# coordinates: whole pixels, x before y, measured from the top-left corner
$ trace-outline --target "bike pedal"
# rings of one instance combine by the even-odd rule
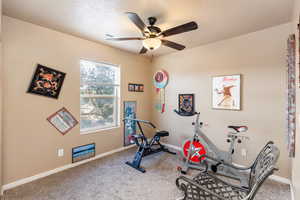
[[[183,174],[186,175],[188,173],[186,171],[182,170],[180,171],[182,175]]]

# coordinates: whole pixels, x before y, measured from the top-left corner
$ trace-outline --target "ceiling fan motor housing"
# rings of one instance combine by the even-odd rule
[[[153,17],[149,17],[148,19],[149,23],[150,26],[147,26],[147,27],[150,32],[150,34],[149,32],[150,36],[155,36],[162,31],[161,30],[159,27],[153,25],[156,23],[157,19],[158,18]]]
[[[155,36],[162,31],[161,30],[159,27],[153,26],[148,26],[147,28],[149,29],[150,33],[150,35],[154,35]]]

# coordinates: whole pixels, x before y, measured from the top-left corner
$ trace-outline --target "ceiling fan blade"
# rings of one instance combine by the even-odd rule
[[[182,25],[181,25],[171,28],[162,32],[161,35],[163,35],[165,37],[173,35],[182,33],[190,31],[195,30],[199,27],[198,26],[196,22],[193,21]]]
[[[147,27],[140,17],[135,13],[131,12],[126,12],[127,15],[130,20],[140,29],[143,34],[144,34],[144,30],[148,28]]]
[[[143,54],[147,52],[147,49],[144,47],[142,47],[142,48],[139,53],[139,54]]]
[[[113,37],[109,37],[105,39],[108,40],[120,41],[133,40],[142,40],[145,38],[137,37],[123,37],[117,38]]]
[[[165,40],[161,40],[163,45],[164,45],[177,50],[181,50],[185,49],[185,46],[182,45],[171,41]]]

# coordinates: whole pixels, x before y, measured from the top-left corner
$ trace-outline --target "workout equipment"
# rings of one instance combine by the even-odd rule
[[[201,130],[203,123],[199,121],[200,113],[195,112],[192,116],[196,115],[196,121],[191,124],[194,126],[194,136],[190,139],[186,140],[183,144],[182,151],[183,157],[185,158],[185,162],[183,167],[178,167],[178,169],[185,175],[190,168],[201,170],[205,169],[218,174],[229,177],[234,178],[238,180],[244,185],[245,183],[244,175],[237,171],[222,165],[222,162],[232,163],[232,156],[235,151],[235,142],[241,143],[243,139],[248,138],[240,135],[239,136],[240,132],[245,132],[248,130],[247,126],[229,126],[227,127],[235,131],[229,132],[227,136],[227,141],[230,145],[228,151],[224,151],[219,149]],[[181,116],[187,116],[182,114],[176,110],[173,111]],[[214,158],[212,159],[214,160],[206,158],[208,157]]]
[[[193,178],[190,178],[182,176],[176,179],[176,184],[178,188],[184,192],[184,197],[181,199],[188,200],[253,200],[257,192],[266,179],[276,171],[275,165],[278,159],[280,153],[278,148],[274,144],[273,142],[268,142],[258,155],[256,159],[253,164],[249,167],[241,168],[222,161],[222,165],[226,165],[226,166],[235,170],[243,171],[246,175],[247,185],[243,186],[238,185],[234,184],[230,181],[226,180],[222,180],[218,177],[210,173],[207,173],[207,171],[201,172]]]
[[[129,120],[134,121],[137,123],[140,133],[132,136],[136,145],[137,145],[138,149],[136,153],[132,162],[126,162],[126,164],[134,168],[143,173],[147,171],[139,165],[141,165],[142,158],[149,155],[163,151],[175,155],[176,153],[169,151],[165,146],[160,143],[160,138],[169,136],[169,132],[167,131],[162,131],[156,130],[156,132],[153,138],[149,141],[147,137],[144,134],[141,124],[142,123],[150,126],[151,128],[156,129],[155,125],[149,121],[136,119],[128,118],[123,119],[125,120]]]

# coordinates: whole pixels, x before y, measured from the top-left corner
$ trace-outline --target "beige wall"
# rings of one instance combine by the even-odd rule
[[[300,94],[299,83],[297,84],[296,97],[296,107],[297,113],[296,120],[297,124],[296,131],[296,152],[295,157],[292,161],[292,180],[293,186],[295,189],[295,199],[300,199],[300,170],[299,172],[300,164],[300,143],[299,145],[300,137],[300,122],[299,124],[300,116]],[[300,6],[300,2],[299,0],[295,0],[294,10],[293,14],[292,23],[292,28],[291,32],[296,34],[297,41],[296,50],[296,69],[297,73],[296,77],[299,77],[299,64],[298,66],[299,60],[299,33],[297,27],[297,26],[299,22]],[[297,81],[299,81],[299,78],[297,78]]]
[[[192,135],[191,118],[183,118],[177,116],[171,111],[177,107],[177,94],[182,93],[196,93],[196,109],[202,113],[202,120],[209,125],[204,129],[214,141],[223,149],[227,147],[225,140],[226,126],[230,124],[245,124],[249,126],[248,135],[251,139],[243,145],[248,151],[248,160],[253,161],[261,147],[269,140],[273,140],[281,148],[281,156],[279,161],[280,175],[286,177],[290,177],[290,161],[287,157],[284,129],[285,103],[285,70],[286,40],[292,24],[286,24],[227,40],[155,58],[152,64],[146,58],[51,30],[8,17],[4,17],[3,29],[4,69],[3,143],[3,180],[4,184],[67,164],[71,162],[71,147],[92,142],[97,142],[97,154],[102,153],[122,146],[122,128],[115,129],[87,135],[79,135],[79,125],[66,135],[62,136],[46,121],[46,117],[65,105],[79,120],[79,59],[83,58],[101,62],[107,62],[121,65],[122,79],[122,100],[138,100],[138,117],[150,120],[152,112],[152,120],[162,128],[170,131],[169,143],[179,146],[185,138]],[[241,73],[243,77],[242,90],[242,111],[224,111],[211,109],[211,76],[216,75],[236,74]],[[56,100],[29,94],[26,91],[35,68],[37,62],[67,73],[60,97]],[[158,68],[165,68],[170,73],[170,82],[166,90],[167,112],[161,115],[153,111],[151,104],[152,92],[151,74]],[[140,82],[145,84],[145,93],[127,93],[127,82]],[[57,156],[57,148],[65,148],[65,156],[61,158]],[[241,158],[239,147],[235,159]],[[250,163],[242,159],[241,164]]]
[[[79,62],[81,58],[121,65],[122,100],[138,100],[138,117],[145,119],[150,119],[149,111],[151,106],[150,91],[151,71],[149,58],[136,55],[61,33],[18,20],[4,16],[3,27],[4,71],[4,106],[3,123],[4,129],[3,141],[4,147],[3,164],[3,183],[6,184],[22,178],[53,169],[71,162],[71,147],[96,142],[96,150],[98,154],[122,147],[123,143],[123,129],[119,128],[86,135],[80,135],[78,126],[63,136],[50,125],[46,120],[48,116],[64,106],[79,119],[80,111],[79,94]],[[37,63],[42,64],[66,72],[66,78],[60,96],[58,100],[26,93],[29,84]],[[145,83],[145,93],[127,93],[127,86],[128,82]],[[65,148],[65,157],[57,157],[57,148]]]
[[[241,147],[236,152],[235,159],[240,158],[238,163],[243,164],[248,164],[254,160],[261,148],[265,145],[267,141],[272,140],[279,146],[281,153],[278,165],[280,170],[278,174],[284,177],[290,177],[290,159],[287,159],[285,127],[285,94],[286,40],[290,31],[291,24],[285,24],[234,38],[159,57],[154,60],[154,70],[162,68],[168,71],[170,78],[170,82],[166,89],[166,112],[163,114],[153,113],[152,119],[159,124],[162,128],[170,131],[170,136],[167,142],[175,145],[180,146],[184,139],[193,136],[191,123],[194,117],[179,117],[171,111],[178,107],[177,99],[179,93],[195,93],[196,105],[196,110],[201,112],[201,120],[208,124],[204,129],[212,140],[221,148],[226,149],[227,145],[225,139],[228,125],[245,125],[249,126],[249,130],[247,134],[250,138],[250,141],[246,141],[243,145],[248,151],[247,162],[241,156]],[[233,74],[242,74],[242,111],[236,111],[214,110],[211,108],[212,96],[211,88],[212,76],[219,75],[230,75]]]

